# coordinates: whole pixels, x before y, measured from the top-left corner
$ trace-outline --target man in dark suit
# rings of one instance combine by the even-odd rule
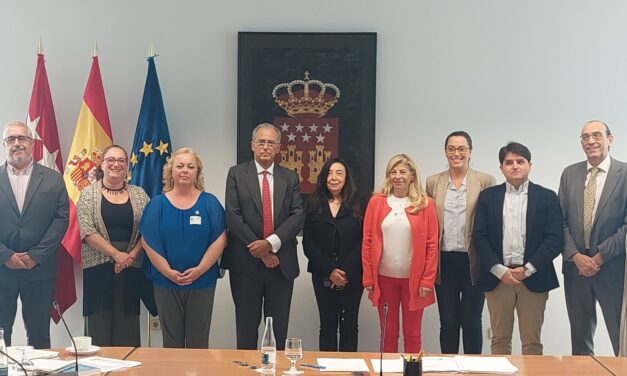
[[[296,252],[297,242],[296,237],[304,223],[304,211],[299,189],[299,177],[291,170],[279,166],[273,162],[280,149],[280,130],[271,124],[263,123],[253,129],[251,145],[255,160],[231,167],[228,173],[226,187],[226,222],[229,233],[229,241],[224,253],[221,266],[229,270],[231,289],[236,311],[237,349],[256,349],[262,306],[265,317],[273,317],[277,349],[283,349],[287,334],[294,279],[300,274]]]
[[[549,291],[559,286],[553,262],[560,252],[563,244],[562,217],[557,196],[553,191],[530,182],[528,178],[531,167],[531,155],[528,148],[518,143],[510,142],[499,151],[500,168],[506,179],[506,183],[485,189],[479,196],[474,222],[473,243],[480,260],[479,285],[485,290],[493,333],[491,348],[493,354],[510,354],[515,310],[517,312],[523,354],[542,354],[541,331]]]
[[[33,163],[32,151],[34,143],[31,131],[23,122],[11,122],[5,126],[3,133],[3,143],[7,151],[7,161],[0,168],[0,327],[4,328],[7,345],[11,344],[12,329],[16,313],[18,295],[22,304],[22,314],[28,338],[28,344],[37,348],[50,348],[49,326],[57,268],[57,250],[68,226],[69,218],[69,205],[67,192],[61,174],[41,165]]]
[[[564,227],[565,245],[563,251],[563,268],[566,304],[570,322],[572,351],[572,355],[594,355],[593,337],[596,327],[596,301],[600,304],[614,352],[618,355],[621,311],[623,296],[623,282],[625,270],[625,240],[627,232],[627,164],[610,157],[609,152],[613,137],[608,126],[600,121],[590,121],[584,125],[580,135],[581,144],[588,160],[569,166],[564,170],[560,181],[559,196],[564,218]]]

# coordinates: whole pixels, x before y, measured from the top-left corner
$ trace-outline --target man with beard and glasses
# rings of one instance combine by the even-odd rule
[[[10,346],[12,330],[17,308],[17,299],[19,295],[22,305],[22,314],[28,338],[28,344],[36,348],[50,348],[50,313],[52,306],[57,268],[57,250],[68,226],[69,218],[69,205],[67,192],[62,177],[58,172],[33,162],[33,148],[34,142],[32,132],[24,123],[15,121],[7,124],[3,132],[3,144],[7,152],[7,161],[0,166],[0,237],[0,327],[4,328],[6,344]]]

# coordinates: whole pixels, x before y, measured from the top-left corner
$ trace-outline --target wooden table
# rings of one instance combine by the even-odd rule
[[[623,357],[615,357],[595,356],[594,358],[602,365],[614,375],[627,375],[627,358]]]
[[[612,375],[591,356],[549,356],[528,355],[524,356],[508,356],[509,361],[519,369],[518,375],[574,375],[572,376]]]
[[[126,359],[142,362],[142,366],[120,373],[120,375],[141,376],[149,375],[153,376],[169,375],[260,375],[249,368],[235,365],[234,360],[244,361],[256,366],[260,366],[260,356],[259,351],[229,350],[197,350],[138,348],[129,354]],[[518,375],[574,376],[595,375],[611,375],[611,373],[592,357],[588,356],[509,356],[510,361],[519,369]],[[372,375],[375,375],[371,367],[370,359],[378,359],[378,353],[343,353],[306,351],[303,358],[298,362],[315,363],[317,357],[352,357],[365,359],[370,369]],[[282,352],[277,352],[277,376],[289,367],[289,361],[283,356]],[[297,367],[305,371],[304,376],[325,374],[334,375],[350,373],[332,373],[301,367]],[[399,354],[386,354],[385,358],[397,358]]]
[[[256,366],[260,366],[260,352],[255,350],[217,350],[143,348],[121,347],[111,347],[102,349],[95,355],[142,362],[142,366],[133,368],[123,372],[109,373],[114,376],[171,376],[178,375],[193,376],[216,375],[234,376],[245,375],[262,375],[247,367],[239,366],[232,362],[238,360]],[[508,356],[509,360],[519,369],[518,376],[533,375],[560,376],[627,375],[627,358],[594,357],[588,356]],[[373,372],[370,359],[378,359],[378,353],[346,353],[305,351],[303,358],[298,363],[317,363],[316,358],[322,357],[331,358],[364,358],[373,376],[379,375]],[[289,368],[289,362],[279,350],[277,354],[277,376],[281,375],[283,371]],[[305,371],[304,375],[347,375],[351,373],[330,373],[298,366],[301,370]],[[74,356],[61,349],[60,356],[65,359],[70,359]],[[398,354],[386,354],[384,358],[398,358]],[[401,374],[384,373],[388,375],[399,375]],[[426,375],[443,375],[426,373]],[[471,374],[479,376],[483,374]]]

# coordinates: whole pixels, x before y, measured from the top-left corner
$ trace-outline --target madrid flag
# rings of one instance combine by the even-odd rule
[[[40,53],[37,56],[37,64],[34,83],[27,118],[27,124],[32,131],[35,142],[33,150],[34,161],[57,171],[61,172],[63,168],[59,139],[54,109],[46,71],[44,55]],[[67,231],[58,252],[58,270],[55,288],[55,299],[59,304],[62,311],[64,311],[76,302],[76,293],[74,275],[73,260],[80,262],[81,247],[78,234],[72,231]],[[59,319],[57,312],[53,308],[51,312],[54,321],[58,323]]]

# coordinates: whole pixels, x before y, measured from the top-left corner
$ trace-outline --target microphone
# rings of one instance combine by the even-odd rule
[[[57,301],[55,299],[53,302],[53,306],[57,312],[62,321],[69,336],[74,350],[75,358],[75,372],[68,372],[64,373],[64,376],[79,376],[78,354],[78,350],[76,344],[67,324],[64,318],[60,307]]]
[[[8,354],[8,352],[3,352],[5,351],[0,350],[0,355],[2,355],[6,356],[9,360],[18,365],[19,365],[23,372],[25,376],[28,376],[28,374],[26,370],[22,364]]]
[[[383,307],[383,323],[381,332],[380,345],[380,371],[379,376],[383,376],[383,368],[382,364],[384,349],[384,342],[386,327],[388,309],[388,305],[386,302]]]

